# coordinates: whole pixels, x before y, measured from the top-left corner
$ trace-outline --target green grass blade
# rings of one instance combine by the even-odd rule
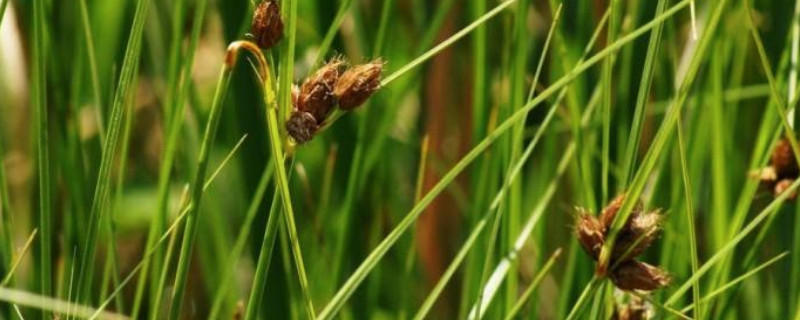
[[[522,294],[518,299],[517,302],[507,315],[505,319],[508,320],[512,320],[518,314],[528,301],[539,284],[544,277],[549,271],[553,266],[556,260],[561,254],[562,250],[559,248],[553,253],[541,269],[536,275]]]
[[[696,231],[694,220],[694,214],[691,181],[687,167],[682,125],[679,119],[677,125],[679,152],[681,163],[681,168],[683,179],[687,219],[691,260],[691,269],[693,274],[698,272],[699,264],[698,260],[699,258],[698,253]],[[695,283],[692,288],[694,301],[700,301],[700,283]],[[698,305],[693,314],[695,319],[702,319],[701,309]]]
[[[224,298],[230,289],[232,280],[232,274],[246,244],[249,237],[251,228],[262,202],[273,173],[274,166],[269,162],[265,168],[248,209],[245,218],[230,255],[227,266],[224,270],[220,287],[214,296],[211,310],[209,313],[209,318],[218,318],[221,311]]]
[[[222,108],[230,83],[236,56],[230,48],[226,60],[222,68],[213,101],[198,159],[198,165],[193,184],[191,200],[192,208],[187,215],[186,222],[176,274],[174,289],[172,295],[172,304],[169,314],[169,319],[177,320],[180,316],[184,291],[194,243],[200,204],[206,179],[206,173],[212,144],[214,140],[221,115]]]
[[[711,292],[699,300],[698,299],[699,303],[694,303],[688,306],[681,310],[682,314],[696,308],[696,306],[700,304],[704,304],[710,302],[713,298],[734,287],[753,276],[762,270],[780,260],[785,257],[790,253],[784,252],[745,273],[733,280]]]
[[[3,287],[0,287],[0,301],[4,301],[12,304],[30,307],[45,311],[49,311],[55,314],[69,315],[81,318],[88,318],[99,312],[103,319],[129,319],[125,316],[108,312],[101,312],[88,306],[80,305],[42,295],[32,293],[20,290]]]
[[[136,74],[141,47],[142,32],[145,18],[151,0],[140,0],[137,5],[132,28],[125,53],[117,90],[115,94],[105,138],[101,162],[91,212],[89,223],[87,230],[86,241],[81,258],[76,288],[79,292],[77,302],[84,302],[89,300],[91,281],[91,270],[87,270],[93,265],[96,248],[96,241],[100,220],[107,209],[112,173],[112,163],[116,153],[122,119],[123,107]]]
[[[772,214],[775,214],[791,192],[797,189],[800,184],[800,180],[797,180],[782,194],[774,200],[751,220],[742,230],[711,257],[682,285],[670,296],[664,304],[668,306],[674,303],[709,270],[717,262],[726,256],[748,235],[763,221]]]
[[[261,246],[261,250],[258,257],[256,272],[253,279],[253,284],[247,305],[244,320],[250,320],[257,319],[260,306],[265,289],[275,241],[277,237],[278,228],[282,219],[283,211],[278,207],[279,199],[279,191],[276,189],[274,193],[271,206],[269,212],[266,229]]]
[[[51,205],[51,195],[52,185],[51,168],[49,152],[49,139],[47,97],[45,56],[47,51],[45,39],[46,37],[44,28],[49,25],[45,23],[45,15],[44,0],[33,1],[33,31],[34,35],[32,79],[31,92],[35,118],[34,133],[36,140],[36,163],[38,167],[38,196],[39,224],[38,228],[41,232],[39,267],[39,285],[42,295],[51,296],[53,291],[52,278],[52,265],[53,221]]]

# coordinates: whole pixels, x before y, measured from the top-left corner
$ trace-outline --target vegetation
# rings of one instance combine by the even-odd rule
[[[667,1],[441,0],[238,1],[152,0],[0,0],[0,311],[0,319],[306,319],[476,319],[661,319],[800,319],[800,206],[796,206],[800,153],[796,133],[800,47],[800,1],[680,0]]]

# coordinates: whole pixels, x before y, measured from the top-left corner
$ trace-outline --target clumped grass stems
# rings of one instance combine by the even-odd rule
[[[687,69],[678,89],[677,96],[672,106],[656,136],[648,153],[627,192],[628,196],[620,209],[620,213],[616,217],[601,251],[596,272],[601,277],[605,275],[608,270],[611,252],[619,232],[632,212],[637,198],[639,197],[664,147],[672,132],[680,110],[683,106],[694,79],[695,79],[706,50],[712,38],[724,10],[727,4],[727,0],[719,1],[711,13],[704,32],[697,45]],[[687,5],[687,2],[683,1],[679,4]]]
[[[137,5],[132,27],[126,50],[118,85],[115,93],[103,148],[100,166],[85,243],[80,261],[76,288],[77,292],[76,296],[78,302],[85,302],[89,301],[91,282],[91,276],[88,272],[93,264],[96,250],[96,239],[100,221],[107,208],[112,172],[112,163],[115,156],[122,119],[123,107],[129,92],[133,78],[138,68],[138,61],[141,49],[142,32],[145,17],[151,0],[140,0]]]
[[[512,320],[522,309],[529,300],[541,281],[553,266],[557,258],[561,255],[562,251],[561,248],[557,248],[553,253],[526,288],[520,296],[512,309],[507,313],[505,320]]]
[[[710,302],[713,298],[738,285],[745,280],[749,279],[757,273],[777,262],[788,255],[790,252],[784,252],[767,261],[718,288],[690,305],[684,308],[679,312],[685,313],[694,309],[701,304]]]
[[[39,246],[39,289],[43,296],[50,296],[53,292],[52,277],[52,256],[53,222],[51,206],[51,169],[49,151],[49,140],[47,99],[45,54],[47,50],[45,43],[45,10],[43,1],[33,1],[33,9],[34,57],[32,74],[32,87],[31,91],[35,118],[34,133],[36,137],[36,162],[38,169],[38,192],[39,228],[42,234]],[[48,316],[43,312],[43,318]]]
[[[89,318],[90,320],[100,316],[105,307],[112,301],[143,267],[147,260],[153,256],[159,250],[161,245],[169,238],[171,248],[175,241],[176,235],[175,231],[178,227],[183,226],[184,220],[193,207],[193,203],[188,203],[175,218],[173,222],[157,240],[154,246],[145,252],[142,259],[119,284],[100,305],[95,313]],[[202,190],[205,192],[215,176],[211,176]],[[218,171],[228,163],[226,162],[221,162],[216,171]],[[188,194],[188,185],[185,193]],[[162,272],[162,276],[167,273]]]
[[[166,112],[169,123],[167,127],[167,140],[159,172],[158,191],[157,216],[152,219],[147,240],[146,248],[151,248],[157,236],[163,228],[163,224],[167,221],[169,194],[171,184],[172,170],[177,152],[184,114],[184,108],[191,81],[190,76],[201,31],[205,12],[206,2],[200,2],[195,9],[194,23],[185,61],[178,59],[181,50],[180,45],[182,37],[180,31],[184,27],[179,24],[183,21],[184,1],[179,0],[174,3],[176,7],[173,17],[172,36],[170,52],[170,63],[168,67],[168,87],[167,98],[169,108]],[[133,318],[137,317],[140,307],[142,297],[147,280],[151,279],[152,293],[150,303],[154,309],[158,309],[160,301],[151,299],[162,295],[162,288],[156,287],[159,277],[158,272],[151,278],[147,277],[150,264],[149,260],[144,266],[138,285],[134,301]],[[161,256],[157,255],[152,264],[156,272],[162,269]]]
[[[268,186],[273,174],[274,166],[269,162],[264,170],[249,207],[243,223],[232,250],[227,265],[221,278],[221,284],[214,296],[212,306],[209,314],[209,318],[214,318],[219,317],[225,297],[230,289],[232,280],[231,281],[232,274],[245,246],[249,236],[251,228],[262,202]],[[255,285],[260,282],[254,281]],[[277,200],[273,198],[273,203]]]
[[[504,133],[511,128],[515,122],[540,103],[568,84],[584,71],[597,63],[608,55],[651,29],[657,24],[673,15],[688,5],[689,0],[685,0],[678,3],[658,17],[608,46],[602,51],[577,66],[569,73],[555,82],[538,96],[505,120],[493,131],[468,153],[450,170],[443,177],[422,199],[370,254],[345,283],[319,315],[323,319],[329,319],[338,311],[370,271],[376,265],[389,249],[416,219],[425,207],[455,179],[466,167]],[[385,86],[390,80],[399,77],[404,70],[409,70],[423,61],[422,57],[431,56],[426,54],[383,80],[381,85]],[[487,15],[495,15],[499,10],[491,10]],[[463,30],[453,37],[463,36]],[[431,50],[442,50],[441,45]],[[474,28],[475,22],[467,28]],[[443,43],[451,43],[454,41],[447,40]],[[502,8],[507,2],[498,7]]]
[[[191,202],[192,206],[188,213],[181,247],[172,299],[173,303],[170,309],[169,319],[178,319],[180,315],[184,290],[193,247],[197,224],[197,218],[202,198],[203,190],[202,186],[205,185],[205,177],[209,159],[211,145],[215,137],[222,109],[220,105],[224,103],[233,70],[241,43],[233,43],[229,47],[218,82],[216,91],[204,135],[203,141],[198,159],[198,165],[192,189]]]

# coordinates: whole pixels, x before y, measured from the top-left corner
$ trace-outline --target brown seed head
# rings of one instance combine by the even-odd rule
[[[251,26],[251,32],[254,36],[259,47],[266,50],[277,44],[281,39],[283,35],[283,28],[284,28],[277,1],[270,0],[266,0],[261,2],[256,6]]]
[[[635,290],[650,291],[662,288],[670,283],[670,278],[668,274],[657,267],[641,262],[634,260],[630,260],[621,264],[610,272],[610,278],[617,288],[624,290]]]
[[[322,124],[333,109],[336,104],[336,98],[333,93],[334,87],[340,75],[340,69],[344,64],[342,60],[338,59],[333,59],[326,64],[305,80],[300,88],[299,94],[297,98],[297,110],[311,113],[317,121],[317,124]]]
[[[353,67],[346,71],[340,78],[336,85],[334,92],[339,101],[339,107],[343,110],[347,111],[355,109],[361,105],[376,91],[380,88],[380,80],[383,69],[384,63],[381,59],[377,59],[371,62]]]
[[[627,225],[621,230],[612,252],[612,256],[611,261],[612,265],[620,261],[625,261],[630,260],[642,254],[653,242],[657,238],[661,223],[662,217],[659,211],[653,211],[649,212],[636,212],[631,216]]]
[[[625,194],[621,194],[613,199],[603,210],[600,217],[600,220],[604,228],[604,232],[607,232],[611,226],[624,201],[626,196]],[[638,200],[629,218],[628,223],[632,217],[643,210],[643,204]]]
[[[779,179],[780,178],[796,178],[800,172],[790,144],[785,138],[781,140],[779,140],[771,156],[771,165],[774,169]]]
[[[311,140],[314,136],[318,127],[317,122],[313,116],[307,112],[297,111],[292,113],[289,119],[285,124],[287,132],[298,144],[302,144]]]
[[[604,241],[603,228],[599,221],[592,215],[581,212],[577,215],[576,220],[575,233],[579,242],[583,248],[592,259],[597,260]]]

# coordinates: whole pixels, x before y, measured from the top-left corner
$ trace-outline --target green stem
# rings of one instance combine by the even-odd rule
[[[279,192],[276,188],[272,201],[272,204],[269,211],[266,230],[263,239],[251,290],[244,319],[247,320],[252,320],[257,318],[260,305],[266,285],[269,268],[272,259],[272,255],[280,221],[283,211],[277,207],[279,199]]]
[[[201,203],[205,181],[205,177],[209,159],[211,146],[215,137],[220,118],[222,106],[229,86],[238,48],[234,43],[229,48],[218,82],[217,87],[200,151],[197,170],[195,177],[191,199],[192,207],[187,216],[185,229],[181,247],[172,299],[173,303],[168,318],[174,320],[179,319],[185,287],[193,247],[197,224],[197,220]]]

